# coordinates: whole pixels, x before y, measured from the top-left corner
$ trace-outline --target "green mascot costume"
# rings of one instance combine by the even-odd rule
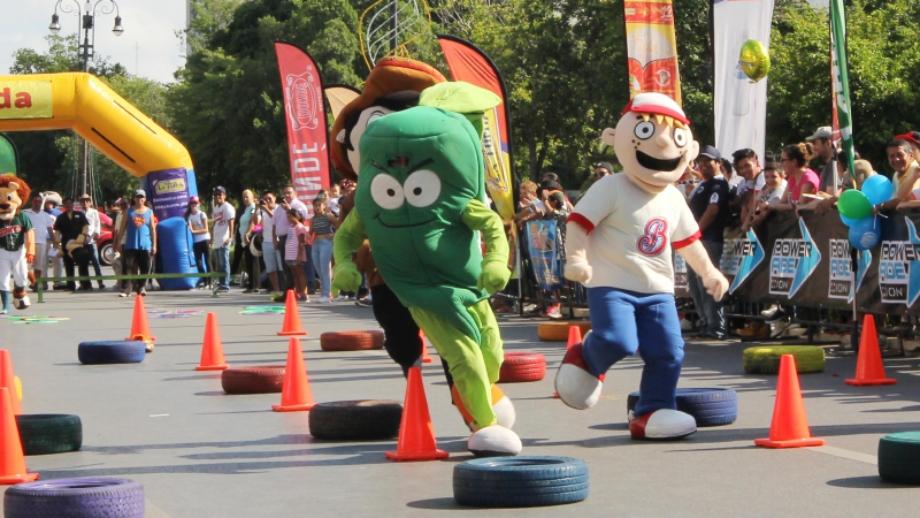
[[[460,398],[471,419],[473,432],[467,444],[470,451],[479,454],[519,454],[521,441],[513,431],[498,424],[491,404],[491,386],[497,381],[504,353],[497,323],[488,302],[488,295],[504,287],[510,275],[507,265],[509,250],[500,218],[485,205],[484,164],[479,133],[465,116],[425,105],[383,116],[368,126],[360,144],[360,171],[354,211],[339,230],[336,249],[336,284],[345,289],[358,285],[360,277],[350,257],[365,236],[369,239],[381,274],[448,364]],[[480,235],[486,246],[485,256],[480,249]]]

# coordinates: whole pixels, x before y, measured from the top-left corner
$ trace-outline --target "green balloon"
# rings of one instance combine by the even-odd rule
[[[745,75],[755,83],[767,76],[770,70],[771,63],[768,51],[760,41],[753,39],[749,39],[743,44],[740,52],[739,63]]]
[[[866,218],[873,214],[873,208],[871,203],[864,193],[857,190],[846,190],[840,197],[837,203],[838,209],[841,214],[846,217],[855,220]]]

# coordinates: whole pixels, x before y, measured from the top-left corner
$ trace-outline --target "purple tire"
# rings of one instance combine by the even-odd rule
[[[20,484],[9,488],[4,495],[4,518],[143,518],[145,505],[143,488],[141,484],[127,479],[104,477],[83,477],[79,478],[59,479]]]

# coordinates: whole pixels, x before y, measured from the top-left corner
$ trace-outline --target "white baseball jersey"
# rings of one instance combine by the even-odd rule
[[[652,194],[636,186],[624,173],[604,177],[592,185],[579,202],[569,220],[590,230],[586,257],[594,272],[586,287],[610,287],[644,293],[674,292],[672,251],[688,245],[700,238],[699,228],[682,194],[671,184],[660,193]]]

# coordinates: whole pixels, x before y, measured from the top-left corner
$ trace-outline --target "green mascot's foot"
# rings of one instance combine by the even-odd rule
[[[516,412],[514,406],[511,401],[498,386],[493,384],[491,390],[492,409],[498,425],[511,429],[515,423],[516,419]],[[457,408],[470,430],[474,432],[473,420],[471,416],[464,406],[455,385],[451,386],[451,391],[452,401]]]
[[[520,454],[522,450],[522,444],[520,439],[516,433],[509,429],[499,425],[493,425],[481,429],[472,434],[468,441],[468,450],[475,455],[480,456],[511,456]]]

